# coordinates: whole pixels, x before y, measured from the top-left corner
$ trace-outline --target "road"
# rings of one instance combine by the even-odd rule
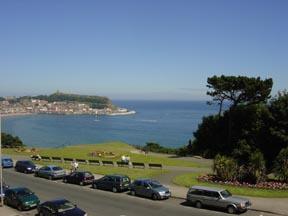
[[[144,198],[130,196],[128,193],[115,193],[93,189],[89,186],[81,186],[68,184],[64,184],[61,180],[51,181],[41,178],[37,178],[32,174],[24,174],[16,172],[12,169],[5,169],[3,172],[5,182],[11,186],[26,186],[38,195],[41,201],[51,200],[57,198],[65,198],[77,204],[79,207],[87,212],[89,216],[169,216],[179,215],[184,216],[189,216],[196,215],[194,216],[229,215],[221,211],[202,209],[197,209],[193,207],[185,205],[184,200],[176,199],[172,199],[160,201],[155,201]],[[259,212],[249,211],[241,215],[246,216],[262,215],[269,216],[272,214],[263,214]],[[36,216],[36,210],[32,210],[24,212],[24,215],[31,216]]]

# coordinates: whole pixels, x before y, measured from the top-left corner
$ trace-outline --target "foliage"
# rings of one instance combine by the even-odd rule
[[[190,187],[196,185],[215,187],[219,188],[220,187],[224,187],[229,190],[232,194],[245,196],[258,197],[274,198],[279,197],[284,198],[288,198],[288,192],[287,190],[269,189],[263,189],[248,187],[243,186],[241,187],[238,185],[232,186],[234,185],[222,185],[218,183],[213,183],[201,181],[198,181],[199,176],[206,174],[207,173],[187,173],[174,177],[173,182],[174,183],[178,185],[184,186],[189,188]]]
[[[151,142],[147,142],[145,146],[141,149],[146,152],[147,152],[151,151],[150,152],[160,153],[171,154],[175,154],[177,153],[177,149],[173,148],[164,147],[158,144],[159,143]]]
[[[15,136],[15,137],[9,134],[3,133],[1,133],[2,143],[2,147],[5,148],[14,148],[23,147],[25,146],[18,136]]]
[[[49,102],[59,102],[63,101],[68,102],[77,102],[89,104],[92,108],[96,108],[101,109],[105,108],[112,107],[112,102],[107,97],[95,96],[86,95],[70,94],[62,93],[58,91],[56,93],[49,95],[41,95],[33,97],[30,97],[26,96],[18,98],[18,101],[21,101],[27,99],[35,99],[46,100]]]
[[[279,179],[284,181],[288,183],[288,147],[284,148],[283,148],[278,155],[275,161],[275,166],[274,170],[276,177],[280,178]]]
[[[237,76],[239,77],[233,76],[225,76],[223,75],[219,77],[217,76],[209,77],[207,80],[207,87],[213,90],[207,92],[207,94],[213,98],[213,101],[217,101],[221,108],[223,103],[226,99],[230,103],[232,107],[236,107],[239,104],[253,104],[261,102],[265,102],[269,97],[272,88],[273,82],[271,78],[269,79],[261,80],[260,77],[254,78],[255,77]]]
[[[219,178],[227,180],[235,180],[237,177],[237,170],[238,170],[236,161],[234,159],[226,157],[227,156],[216,155],[213,165],[213,170]]]

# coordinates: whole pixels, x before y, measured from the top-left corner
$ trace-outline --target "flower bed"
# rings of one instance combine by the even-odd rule
[[[215,175],[209,174],[205,175],[204,175],[197,177],[198,181],[213,183],[221,184],[225,185],[238,186],[248,187],[252,188],[265,189],[275,189],[284,190],[288,190],[288,184],[283,182],[277,181],[267,181],[256,184],[245,183],[245,182],[242,183],[238,181],[224,181],[220,179]]]

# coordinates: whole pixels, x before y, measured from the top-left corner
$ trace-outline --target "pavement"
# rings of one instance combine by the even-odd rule
[[[251,208],[252,211],[259,212],[259,215],[265,215],[270,214],[288,216],[288,198],[269,198],[249,197],[245,197],[250,199],[252,203],[252,207]],[[161,183],[165,185],[171,190],[172,196],[174,198],[179,199],[185,201],[188,188],[180,186],[173,184],[172,180],[175,176],[180,175],[186,173],[193,172],[206,171],[204,170],[208,168],[199,168],[179,167],[165,167],[163,168],[169,170],[169,172],[162,175],[156,177],[156,179],[160,181]],[[95,178],[97,179],[102,177],[104,175],[94,174]]]
[[[5,206],[0,206],[0,215],[3,216],[22,216],[22,214],[21,214],[15,210],[9,207]]]

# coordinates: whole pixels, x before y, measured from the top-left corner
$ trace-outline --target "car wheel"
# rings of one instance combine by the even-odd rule
[[[112,192],[117,193],[118,191],[116,187],[113,187],[112,190]]]
[[[83,180],[82,182],[81,180],[79,183],[80,186],[83,186],[84,184]]]
[[[236,210],[234,206],[228,206],[227,208],[227,212],[230,214],[235,214],[236,212]]]
[[[37,177],[38,177],[38,175],[35,171],[34,176]]]
[[[17,208],[20,212],[21,211],[23,210],[21,205],[19,204],[18,203]]]
[[[152,194],[152,198],[153,200],[157,200],[158,198],[159,197],[155,194]]]
[[[24,170],[24,173],[27,174],[29,172],[26,170]]]
[[[92,188],[97,189],[97,187],[98,189],[97,184],[92,184]]]
[[[67,183],[67,179],[65,177],[63,180],[64,183]]]
[[[3,203],[4,201],[4,205],[7,205],[7,201],[4,197]]]
[[[53,177],[51,176],[48,177],[49,180],[53,180]]]
[[[38,216],[43,216],[45,215],[41,212],[39,212]]]
[[[136,195],[136,192],[133,190],[131,190],[130,193],[133,197],[134,196]]]
[[[199,209],[202,208],[202,203],[200,201],[196,201],[195,205],[197,209],[198,207]]]

